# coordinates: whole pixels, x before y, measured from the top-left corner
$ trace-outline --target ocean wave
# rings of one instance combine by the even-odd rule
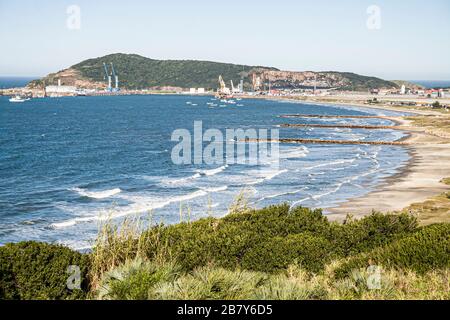
[[[255,201],[255,203],[263,201],[269,199],[271,199],[288,195],[294,195],[309,189],[308,187],[304,187],[302,188],[297,190],[284,192],[279,193],[271,195],[265,196]]]
[[[280,158],[282,159],[301,158],[306,157],[309,152],[310,152],[308,148],[305,146],[300,146],[302,147],[294,148],[293,148],[287,151],[280,151]]]
[[[380,169],[380,165],[378,161],[376,159],[377,153],[378,155],[378,149],[374,154],[369,157],[373,160],[375,164],[374,168],[364,173],[350,177],[347,179],[341,182],[336,184],[334,189],[332,189],[322,194],[316,195],[311,196],[311,198],[317,201],[319,199],[325,196],[336,193],[341,189],[343,185],[348,184],[352,184],[356,186],[353,181],[359,180],[361,178],[377,173]]]
[[[181,178],[175,178],[163,179],[162,183],[166,185],[181,185],[200,178],[204,176],[213,176],[224,171],[228,166],[229,165],[225,165],[214,169],[200,170],[196,170],[196,173],[190,176]]]
[[[209,193],[219,192],[226,191],[228,188],[228,186],[221,186],[223,187],[207,188],[202,188],[200,189]]]
[[[311,199],[311,197],[307,197],[302,199],[291,203],[291,208],[293,208],[302,203],[306,201]]]
[[[354,159],[342,159],[330,162],[324,163],[319,164],[303,168],[303,170],[310,170],[323,167],[336,165],[350,163],[354,163],[355,160],[356,162],[356,158],[352,158]]]
[[[104,199],[118,194],[122,191],[120,188],[116,188],[108,190],[100,191],[88,191],[84,189],[78,188],[73,188],[69,190],[76,192],[81,196],[96,199]]]
[[[314,195],[311,196],[312,199],[317,201],[319,199],[325,196],[338,192],[345,183],[348,183],[348,181],[343,181],[345,182],[341,182],[335,185],[335,188],[328,191],[322,194]]]
[[[289,170],[285,169],[281,170],[277,169],[270,169],[268,170],[259,170],[249,171],[248,174],[252,177],[256,177],[256,180],[252,180],[242,183],[245,185],[255,185],[263,183],[263,182],[271,180],[276,177],[284,173],[289,172]]]
[[[140,214],[154,210],[163,208],[174,203],[180,203],[208,195],[210,193],[218,192],[226,190],[228,186],[223,186],[221,187],[200,189],[191,193],[167,198],[139,196],[124,196],[123,198],[131,202],[131,204],[122,209],[110,210],[97,215],[73,218],[65,221],[53,223],[50,225],[52,228],[59,229],[70,227],[80,223],[98,222],[121,218],[133,214]]]
[[[227,168],[228,168],[228,165],[225,165],[214,169],[202,170],[197,170],[196,172],[201,175],[208,176],[212,176],[222,172]]]
[[[169,185],[176,185],[183,184],[192,180],[193,180],[197,179],[201,177],[201,174],[199,173],[195,173],[194,175],[182,178],[173,178],[165,179],[161,182],[164,184]]]

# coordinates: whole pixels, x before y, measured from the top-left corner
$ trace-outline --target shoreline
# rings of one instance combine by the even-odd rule
[[[410,157],[406,165],[398,172],[392,176],[386,178],[373,190],[362,196],[349,199],[335,207],[327,208],[325,216],[332,221],[343,221],[349,214],[356,218],[361,218],[370,214],[374,211],[389,213],[403,211],[412,204],[423,202],[432,197],[450,190],[449,186],[441,182],[443,178],[450,177],[450,139],[428,132],[427,128],[415,125],[404,117],[386,117],[397,125],[401,125],[401,130],[407,135],[396,141],[402,141],[410,144],[405,147]],[[287,99],[292,102],[317,103],[333,106],[340,105],[370,109],[376,109],[401,112],[417,115],[438,115],[434,112],[427,110],[417,110],[404,107],[399,108],[381,105],[369,106],[358,103],[337,103],[309,100],[304,101],[293,99]]]

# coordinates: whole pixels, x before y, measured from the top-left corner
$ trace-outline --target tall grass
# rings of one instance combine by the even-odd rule
[[[125,218],[119,226],[111,219],[107,219],[99,225],[99,230],[91,256],[91,265],[90,276],[93,290],[98,289],[100,281],[104,274],[113,269],[134,260],[139,259],[146,260],[150,248],[159,248],[152,257],[156,261],[165,261],[170,258],[169,250],[163,250],[167,247],[160,241],[160,234],[158,231],[163,226],[159,225],[153,227],[156,232],[142,232],[144,228],[146,219],[148,225],[152,225],[152,215],[150,212],[146,218],[138,215]]]
[[[252,209],[249,203],[250,194],[249,190],[244,188],[237,194],[231,203],[228,209],[228,213],[229,215],[234,214],[241,214],[249,212]]]

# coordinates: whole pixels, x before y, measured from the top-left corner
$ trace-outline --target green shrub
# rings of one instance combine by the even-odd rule
[[[62,246],[43,243],[31,242],[23,242],[15,244],[8,244],[0,248],[0,299],[84,299],[89,289],[89,282],[87,278],[89,262],[89,257]],[[68,290],[67,286],[67,281],[71,274],[68,273],[68,267],[72,265],[79,266],[81,273],[81,289]]]
[[[330,241],[322,237],[306,232],[301,234],[291,235],[284,238],[280,237],[273,238],[263,242],[259,245],[255,247],[244,256],[242,262],[242,267],[246,269],[267,272],[274,272],[284,270],[293,263],[297,263],[308,271],[317,272],[321,271],[326,263],[330,261],[332,256],[332,249]]]
[[[212,259],[212,253],[210,249],[211,238],[214,233],[214,225],[217,219],[207,218],[191,223],[182,223],[174,225],[162,227],[155,227],[148,231],[146,236],[150,238],[158,237],[159,241],[155,242],[155,246],[148,246],[146,255],[149,259],[153,259],[161,248],[170,252],[179,263],[183,270],[187,271],[192,270],[196,267],[204,265]],[[149,233],[154,235],[149,236]]]
[[[330,226],[327,220],[322,214],[320,210],[312,210],[305,208],[296,208],[291,211],[288,205],[280,205],[258,210],[252,210],[237,214],[232,214],[220,219],[209,218],[190,223],[183,223],[175,225],[150,229],[147,233],[159,233],[160,242],[166,246],[180,263],[184,271],[189,271],[213,261],[219,266],[232,269],[240,267],[241,261],[245,254],[268,239],[275,237],[282,237],[307,231],[330,236]],[[147,255],[150,259],[158,249],[153,247],[148,249]]]
[[[270,251],[268,246],[278,244],[279,239],[274,242],[268,241],[275,238],[283,238],[294,235],[308,232],[315,237],[319,237],[319,242],[327,240],[333,244],[329,247],[330,253],[337,257],[344,257],[361,252],[365,252],[409,233],[415,229],[417,225],[415,218],[407,215],[389,215],[375,214],[356,221],[349,221],[345,224],[330,223],[320,210],[315,210],[299,207],[292,209],[286,204],[277,206],[273,206],[258,210],[247,210],[238,214],[231,214],[221,219],[208,218],[194,222],[154,228],[148,231],[146,235],[153,234],[150,238],[159,237],[159,245],[164,245],[179,262],[184,271],[189,271],[213,261],[218,266],[229,269],[257,267],[256,271],[261,269],[256,266],[263,263],[250,264],[248,260],[255,248],[261,249],[261,244],[265,242],[266,250]],[[147,250],[147,257],[151,259],[159,251],[158,247],[150,246]],[[241,263],[245,256],[247,260],[245,266]],[[318,270],[314,266],[311,270]]]
[[[449,268],[450,266],[450,224],[435,224],[420,228],[417,232],[386,245],[375,249],[367,253],[364,253],[351,258],[336,270],[336,274],[339,278],[350,274],[352,270],[357,269],[365,268],[372,264],[377,265],[381,265],[391,269],[402,269],[414,271],[421,274],[431,270]]]
[[[416,230],[418,224],[416,218],[405,213],[397,215],[374,213],[359,220],[348,219],[344,224],[333,224],[331,240],[333,241],[335,250],[344,257],[368,251],[409,234]]]

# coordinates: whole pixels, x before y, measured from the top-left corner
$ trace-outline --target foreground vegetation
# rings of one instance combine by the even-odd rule
[[[7,299],[260,299],[449,299],[450,235],[450,224],[444,223],[419,226],[415,217],[405,213],[397,215],[373,214],[360,220],[347,219],[344,224],[330,223],[320,211],[281,205],[258,210],[237,206],[223,219],[210,218],[168,226],[160,225],[140,233],[140,222],[128,220],[119,228],[109,224],[104,226],[91,253],[81,254],[59,246],[32,242],[13,244],[0,248],[0,298]],[[66,285],[68,265],[80,265],[82,279],[80,290],[68,290]]]

